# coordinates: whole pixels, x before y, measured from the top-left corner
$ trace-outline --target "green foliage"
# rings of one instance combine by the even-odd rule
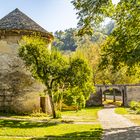
[[[136,110],[139,106],[139,102],[133,101],[131,101],[130,104],[130,108],[134,110]]]
[[[63,89],[63,90],[60,94],[59,98],[62,94],[63,96],[63,102],[68,105],[73,105],[77,106],[77,110],[78,109],[85,107],[85,102],[88,98],[91,92],[92,94],[94,90],[94,89],[93,85],[91,80],[92,80],[91,74],[92,74],[91,70],[88,64],[85,59],[80,58],[80,57],[75,56],[70,59],[67,76],[67,83],[66,87],[68,88]]]
[[[19,49],[19,56],[24,60],[25,64],[35,78],[40,80],[41,82],[45,84],[47,89],[46,91],[50,97],[53,110],[54,111],[55,111],[53,107],[53,101],[52,97],[55,96],[56,103],[57,102],[62,102],[63,100],[63,95],[65,90],[70,90],[76,100],[75,102],[80,104],[80,102],[85,102],[85,100],[90,94],[93,87],[94,86],[90,83],[91,81],[91,70],[86,60],[76,56],[70,58],[70,60],[69,60],[61,54],[61,53],[54,49],[51,51],[47,49],[47,42],[43,42],[45,41],[40,38],[36,37],[23,37],[22,41],[21,42],[21,46]]]
[[[112,65],[105,65],[102,69],[100,64],[101,60],[101,50],[100,45],[95,44],[91,43],[89,45],[89,42],[85,42],[85,44],[77,49],[75,53],[79,56],[83,57],[83,58],[87,59],[88,63],[89,63],[91,68],[92,68],[93,83],[96,84],[119,84],[134,83],[138,83],[140,80],[139,75],[139,71],[140,73],[138,66],[133,73],[136,75],[128,73],[128,67],[126,66],[124,66],[117,70],[116,71]]]
[[[60,111],[56,111],[56,116],[57,120],[58,118],[62,118],[62,116]]]
[[[130,109],[137,111],[136,112],[136,114],[140,114],[140,102],[132,101],[130,103]]]
[[[75,7],[76,10],[78,10],[77,15],[78,13],[79,22],[78,24],[80,29],[79,31],[79,35],[82,35],[86,33],[87,34],[91,34],[89,35],[93,34],[93,29],[92,27],[100,23],[104,20],[105,17],[109,17],[112,16],[114,9],[114,7],[111,0],[93,0],[95,1],[87,0],[73,0],[72,2]]]
[[[67,63],[60,53],[59,52],[54,50],[50,52],[47,48],[47,44],[41,39],[37,37],[24,37],[22,42],[24,42],[21,46],[19,50],[19,55],[24,61],[26,65],[32,73],[34,77],[40,80],[46,85],[47,89],[51,89],[54,83],[54,82],[61,83],[62,78],[63,74],[62,74],[65,68],[66,63]]]
[[[110,64],[114,66],[115,70],[117,67],[118,69],[124,65],[124,64],[128,66],[130,67],[128,68],[134,69],[135,67],[139,67],[140,57],[139,58],[140,46],[140,21],[139,23],[140,15],[139,9],[140,5],[139,0],[129,0],[131,1],[125,0],[127,1],[122,1],[117,5],[115,14],[114,14],[113,18],[115,19],[116,23],[116,27],[112,33],[103,45],[102,54],[102,64],[106,66],[106,65]]]
[[[64,31],[65,32],[61,31],[56,31],[55,33],[55,37],[56,37],[54,42],[53,45],[60,50],[68,50],[75,51],[75,50],[77,47],[76,40],[75,42],[76,36],[76,30],[71,28]]]
[[[85,47],[85,46],[87,47],[93,45],[93,43],[98,44],[100,44],[106,37],[106,32],[109,30],[107,29],[107,31],[101,32],[101,29],[97,28],[92,36],[85,35],[81,37],[81,35],[79,38],[78,34],[78,30],[73,28],[73,29],[71,28],[69,29],[68,29],[64,31],[56,31],[54,35],[55,35],[55,39],[53,43],[54,47],[58,49],[59,50],[64,51],[65,53],[69,51],[74,51],[78,48],[81,47]],[[106,28],[104,29],[105,31],[106,29]]]
[[[131,71],[136,71],[136,67],[140,68],[139,67],[140,57],[139,58],[140,46],[140,24],[139,20],[140,18],[140,14],[139,10],[140,8],[140,4],[139,0],[125,0],[127,1],[122,0],[116,5],[114,6],[111,1],[112,0],[97,0],[93,1],[89,0],[73,0],[72,2],[76,9],[78,10],[79,24],[80,29],[79,34],[82,35],[85,33],[89,34],[93,34],[92,30],[93,28],[93,24],[98,24],[103,21],[104,17],[110,17],[114,22],[115,20],[115,27],[112,32],[111,28],[107,31],[109,32],[103,31],[108,34],[112,33],[111,34],[102,45],[102,65],[103,69],[107,67],[108,66],[112,66],[113,64],[114,70],[118,70],[122,67],[128,66],[128,68],[132,70],[128,70],[132,73]],[[112,23],[112,29],[114,25]]]
[[[128,112],[126,108],[118,107],[120,108],[115,108],[115,113],[119,114],[124,115],[128,114]]]

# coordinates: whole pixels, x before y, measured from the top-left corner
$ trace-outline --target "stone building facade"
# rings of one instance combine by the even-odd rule
[[[51,43],[52,39],[53,41],[53,37],[51,34],[41,27],[30,18],[19,10],[20,9],[16,9],[10,13],[6,16],[0,20],[0,111],[9,112],[13,112],[24,113],[29,112],[38,111],[40,107],[39,106],[40,101],[39,98],[39,92],[43,92],[44,86],[33,79],[30,72],[27,71],[22,61],[19,57],[18,54],[18,50],[19,46],[18,43],[22,36],[25,35],[38,35],[45,39],[46,40]]]

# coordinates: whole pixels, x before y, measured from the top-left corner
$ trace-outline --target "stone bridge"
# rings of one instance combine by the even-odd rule
[[[102,102],[103,96],[105,101],[106,97],[106,94],[105,93],[110,90],[112,90],[113,94],[113,99],[114,103],[116,101],[116,97],[117,93],[115,92],[119,92],[121,97],[122,105],[123,106],[127,107],[128,106],[129,106],[130,101],[140,101],[140,84],[117,84],[113,85],[95,85],[96,89],[96,93],[95,94],[91,94],[90,98],[87,102],[87,106],[100,105],[104,104]]]

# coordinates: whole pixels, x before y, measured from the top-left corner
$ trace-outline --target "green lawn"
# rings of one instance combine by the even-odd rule
[[[83,120],[83,125],[82,122],[79,124],[68,123],[64,123],[65,121],[60,119],[56,120],[51,120],[44,122],[38,122],[34,120],[31,121],[31,119],[27,120],[24,120],[0,119],[0,140],[5,140],[10,139],[8,140],[25,139],[29,139],[40,140],[44,139],[63,140],[100,140],[102,132],[102,129],[98,121],[97,120],[97,111],[101,109],[102,108],[91,108],[87,109],[84,109],[78,112],[70,111],[63,112],[62,115],[70,119],[72,118],[70,116],[80,118],[76,120],[78,121],[78,122]],[[96,124],[86,124],[84,120],[85,118],[86,120],[86,122],[96,122]]]
[[[117,108],[115,108],[115,113],[123,115],[129,114],[127,108],[119,107]]]
[[[115,111],[115,113],[123,115],[125,117],[136,124],[140,125],[140,114],[138,115],[139,114],[135,114],[134,110],[133,112],[128,108],[118,107],[120,108],[116,108]]]
[[[96,122],[97,123],[98,122],[97,117],[98,119],[97,112],[103,108],[104,107],[96,107],[94,108],[89,108],[83,109],[77,112],[75,111],[68,111],[62,112],[62,119],[65,120],[77,121],[81,121],[84,122],[82,121],[87,122]]]
[[[106,99],[108,100],[104,101],[103,102],[104,105],[111,104],[112,104],[119,107],[120,105],[121,107],[122,101],[117,101],[113,102],[113,100]]]

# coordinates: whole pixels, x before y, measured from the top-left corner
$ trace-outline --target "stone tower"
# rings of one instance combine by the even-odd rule
[[[16,9],[4,17],[0,20],[0,111],[10,112],[11,111],[21,113],[19,112],[23,113],[35,111],[39,109],[39,95],[38,95],[43,89],[43,85],[42,85],[33,79],[30,73],[26,69],[22,61],[18,56],[18,46],[19,48],[18,42],[24,34],[25,35],[40,35],[41,37],[46,39],[50,44],[53,39],[53,35],[52,35],[40,26],[30,18],[19,10],[20,9]]]

